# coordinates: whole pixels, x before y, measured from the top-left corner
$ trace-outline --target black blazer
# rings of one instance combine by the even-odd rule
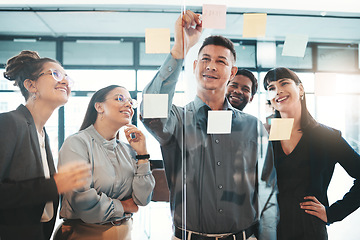
[[[338,221],[340,221],[360,207],[360,155],[341,137],[341,132],[321,124],[316,123],[316,125],[305,130],[304,129],[303,136],[307,135],[307,149],[309,149],[308,156],[304,156],[304,158],[308,158],[310,162],[310,183],[307,191],[307,195],[316,197],[326,208],[328,224]],[[334,171],[335,166],[338,162],[354,180],[354,184],[341,200],[339,200],[330,206],[329,205],[327,194],[328,187]],[[275,164],[277,164],[277,160],[275,157]]]
[[[49,146],[48,137],[45,131],[45,145],[51,178],[45,180],[41,157],[39,142],[36,128],[31,113],[24,105],[20,105],[16,110],[9,112],[0,114],[0,240],[15,239],[24,239],[45,240],[50,239],[54,227],[58,205],[58,194],[56,185],[53,176],[55,169],[51,151]],[[54,206],[54,217],[48,222],[44,223],[40,222],[45,203],[53,200]]]
[[[320,124],[306,133],[310,135],[311,142],[310,140],[308,147],[310,156],[310,165],[311,176],[309,193],[315,195],[319,200],[326,207],[328,222],[329,223],[340,221],[360,207],[360,156],[342,137],[340,131],[333,129],[321,124]],[[354,180],[353,187],[344,195],[343,199],[337,201],[330,206],[329,205],[327,195],[327,191],[334,169],[336,163],[339,163]]]

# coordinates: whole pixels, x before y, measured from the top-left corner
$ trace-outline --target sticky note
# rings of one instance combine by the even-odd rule
[[[292,126],[293,128],[294,119],[292,118],[272,118],[271,121],[271,125],[269,137],[269,141],[289,140],[291,136]]]
[[[265,37],[266,29],[267,14],[265,13],[245,13],[243,16],[243,38],[248,38]]]
[[[306,47],[308,42],[308,36],[306,35],[288,34],[290,35],[287,35],[285,40],[283,49],[282,54],[282,56],[303,57],[305,56]]]
[[[315,81],[314,90],[315,96],[334,96],[336,92],[336,74],[334,73],[315,73]]]
[[[145,52],[148,54],[165,53],[169,53],[170,51],[170,29],[166,28],[161,28],[157,29],[146,29],[145,32]]]
[[[226,5],[217,5],[205,4],[203,5],[202,14],[202,28],[221,29],[225,29],[226,27]]]
[[[207,133],[210,134],[230,134],[231,132],[232,115],[232,111],[222,110],[217,110],[215,111],[209,111],[208,114],[208,120]]]
[[[143,118],[167,118],[168,114],[168,94],[144,94],[143,97]]]

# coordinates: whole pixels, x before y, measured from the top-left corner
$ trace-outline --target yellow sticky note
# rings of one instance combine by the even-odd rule
[[[221,29],[225,29],[226,27],[226,5],[217,5],[205,4],[203,5],[202,14],[202,28]]]
[[[271,125],[269,137],[269,141],[289,140],[291,136],[292,126],[293,128],[294,119],[292,118],[274,118],[272,119],[271,120]]]
[[[143,118],[167,118],[168,114],[168,94],[144,94],[143,97]]]
[[[248,38],[265,37],[266,29],[267,14],[265,13],[245,13],[243,16],[243,38]]]
[[[283,49],[282,54],[282,56],[303,57],[304,57],[308,40],[308,36],[306,35],[290,34],[288,35],[287,35],[285,40]]]
[[[336,92],[336,74],[334,73],[315,73],[315,81],[314,90],[315,96],[334,96]]]
[[[207,133],[210,134],[230,134],[231,132],[232,115],[232,111],[225,110],[222,110],[218,111],[208,111],[208,118]]]
[[[146,29],[145,32],[145,51],[147,54],[158,53],[169,53],[170,51],[170,29],[166,28],[161,28],[157,29]]]

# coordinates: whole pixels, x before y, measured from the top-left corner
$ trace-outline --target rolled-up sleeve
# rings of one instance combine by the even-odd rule
[[[171,137],[178,123],[179,115],[179,109],[172,104],[176,86],[182,67],[183,59],[174,59],[170,53],[166,60],[150,83],[143,89],[143,94],[168,94],[168,118],[147,119],[141,118],[144,125],[147,129],[157,140],[161,145],[166,143]],[[140,106],[140,113],[141,117],[144,115],[143,101]]]

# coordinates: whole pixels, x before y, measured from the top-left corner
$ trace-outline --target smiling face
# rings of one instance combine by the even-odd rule
[[[201,51],[198,56],[198,59],[193,62],[194,73],[198,82],[198,91],[215,90],[224,90],[225,92],[226,83],[236,75],[237,68],[233,66],[234,60],[232,54],[230,50],[222,46],[212,45],[206,45]]]
[[[134,113],[134,111],[129,101],[125,101],[125,103],[119,101],[119,94],[123,95],[127,99],[132,99],[129,93],[125,88],[117,87],[110,91],[107,95],[105,101],[100,103],[96,103],[96,106],[95,106],[103,121],[107,121],[110,124],[115,124],[117,129],[127,124],[131,123],[132,118]]]
[[[46,104],[50,104],[56,107],[64,105],[68,100],[69,96],[71,92],[71,88],[69,86],[69,82],[64,78],[59,81],[55,80],[50,69],[59,71],[64,76],[66,75],[64,70],[58,63],[52,62],[48,62],[43,65],[43,68],[40,75],[36,81],[30,80],[25,80],[28,81],[24,84],[28,87],[27,88],[30,93],[34,94],[37,102],[41,102]]]
[[[301,103],[300,99],[303,94],[304,96],[304,90],[302,84],[297,85],[292,79],[286,78],[285,78],[270,82],[267,87],[267,90],[272,97],[271,97],[270,101],[273,107],[281,113],[287,113],[295,111],[301,111]]]
[[[252,101],[253,98],[252,93],[252,81],[247,77],[243,75],[237,75],[228,83],[227,88],[226,96],[232,106],[242,111],[248,103]]]

